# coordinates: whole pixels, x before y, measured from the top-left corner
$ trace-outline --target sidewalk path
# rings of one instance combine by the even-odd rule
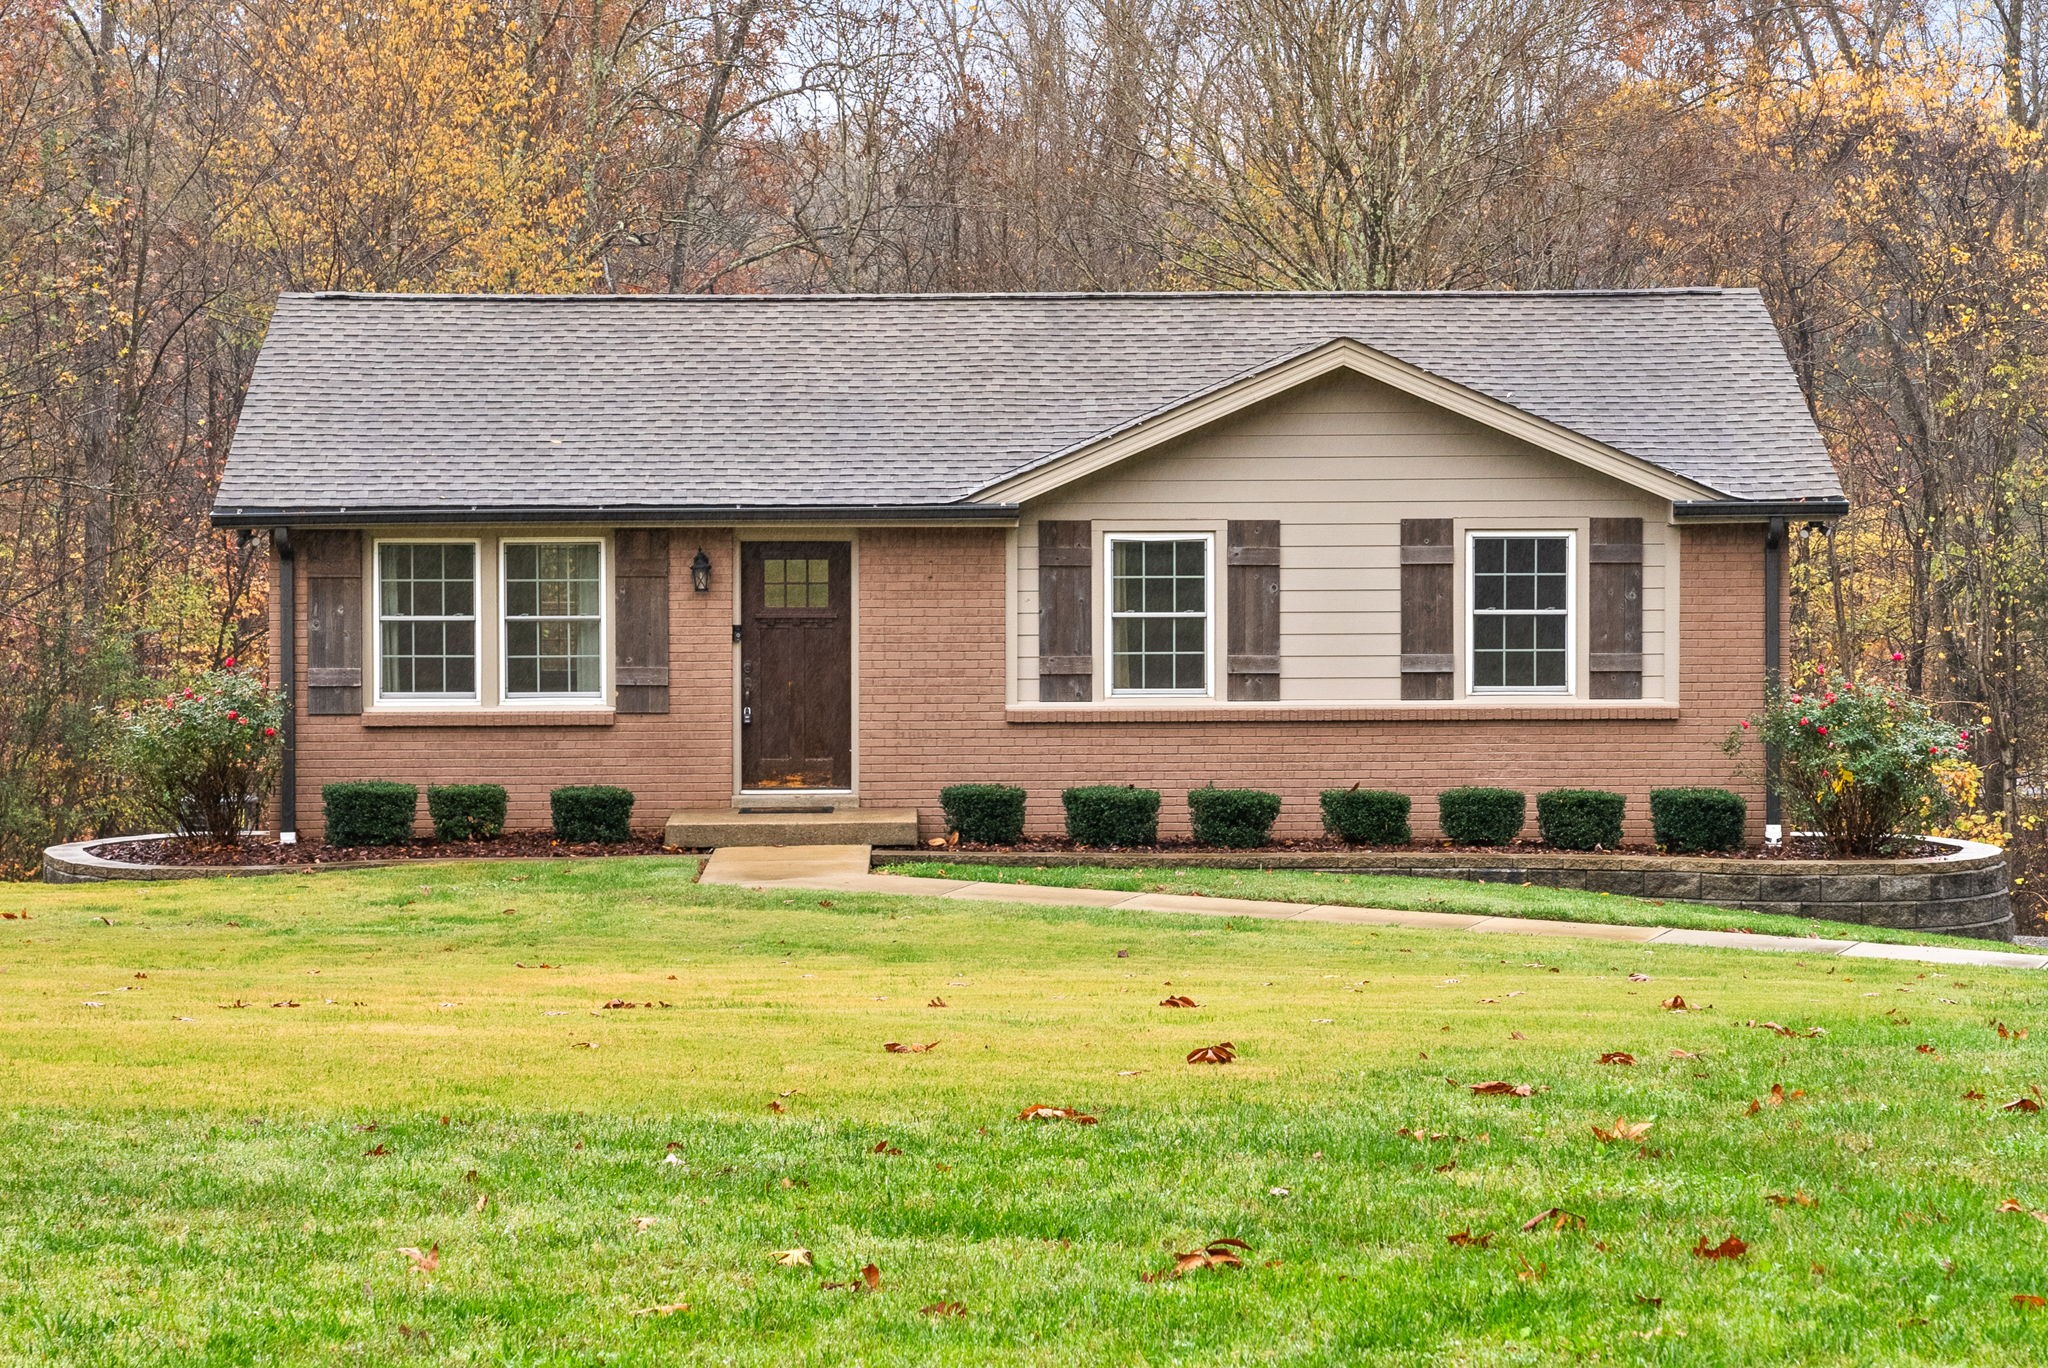
[[[1125,909],[1430,930],[1550,936],[1617,942],[1665,944],[1992,967],[2048,969],[2048,954],[1875,943],[1736,932],[1606,924],[1169,894],[1135,894],[1123,891],[966,881],[872,873],[867,845],[797,847],[725,847],[715,850],[702,868],[700,882],[767,890],[779,888],[934,897],[939,899]]]

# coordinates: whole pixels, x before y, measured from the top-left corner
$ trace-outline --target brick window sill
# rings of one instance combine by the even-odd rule
[[[552,727],[608,727],[614,724],[615,712],[610,708],[547,709],[499,708],[453,708],[446,710],[365,710],[361,715],[362,725],[368,728],[529,728]]]
[[[1005,722],[1018,724],[1398,722],[1463,724],[1478,721],[1677,721],[1681,715],[1679,705],[1667,702],[1601,702],[1570,700],[1536,704],[1459,701],[1430,704],[1407,702],[1340,704],[1283,703],[1109,704],[1012,704],[1005,707]]]

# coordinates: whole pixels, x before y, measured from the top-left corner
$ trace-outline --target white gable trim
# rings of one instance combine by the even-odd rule
[[[1669,500],[1720,500],[1725,495],[1504,402],[1442,378],[1351,339],[1337,339],[1173,405],[979,489],[968,500],[977,503],[1021,503],[1040,496],[1328,374],[1347,370],[1383,383],[1638,488]]]

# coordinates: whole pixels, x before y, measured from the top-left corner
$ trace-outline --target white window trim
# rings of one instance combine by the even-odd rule
[[[1207,531],[1147,531],[1143,532],[1109,532],[1104,535],[1101,584],[1103,607],[1103,676],[1106,696],[1122,698],[1205,698],[1214,696],[1216,627],[1218,607],[1214,569],[1215,533]],[[1115,687],[1115,624],[1120,615],[1115,610],[1115,547],[1122,542],[1181,542],[1198,540],[1203,543],[1205,591],[1203,658],[1203,686],[1197,689],[1127,689]],[[1187,617],[1191,614],[1129,614],[1134,617]]]
[[[498,697],[501,706],[575,709],[610,707],[612,602],[610,555],[605,536],[507,536],[497,539],[497,598],[493,626],[497,637]],[[504,548],[514,545],[573,545],[577,544],[595,545],[599,552],[599,610],[597,617],[599,636],[599,683],[595,693],[513,693],[509,687],[509,620]]]
[[[1493,697],[1506,695],[1568,697],[1576,693],[1579,611],[1578,607],[1577,536],[1575,530],[1556,528],[1512,529],[1468,529],[1465,542],[1466,568],[1464,579],[1465,600],[1463,616],[1466,693],[1471,696]],[[1566,624],[1565,653],[1566,674],[1564,686],[1480,686],[1476,684],[1476,619],[1482,611],[1476,608],[1477,540],[1484,538],[1519,538],[1557,538],[1565,541],[1566,604],[1561,614]],[[1551,614],[1556,610],[1506,610],[1512,613],[1533,611]]]
[[[376,538],[373,543],[371,575],[372,635],[372,694],[374,706],[406,709],[475,707],[480,703],[484,657],[483,546],[481,539],[453,536]],[[388,619],[382,609],[382,548],[394,545],[469,545],[473,555],[472,621],[476,687],[464,694],[386,694],[382,687],[382,627]],[[394,621],[447,619],[417,619],[401,617],[389,619]]]

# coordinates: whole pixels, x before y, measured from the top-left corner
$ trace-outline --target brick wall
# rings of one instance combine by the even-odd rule
[[[1721,739],[1761,700],[1761,527],[1686,528],[1681,544],[1680,706],[1677,718],[1481,719],[1411,710],[1372,720],[1017,722],[1005,719],[1004,535],[992,529],[878,528],[860,533],[857,726],[860,801],[866,806],[916,806],[928,835],[941,829],[935,794],[947,782],[1000,779],[1031,789],[1030,828],[1059,829],[1059,789],[1080,782],[1129,782],[1164,789],[1163,828],[1185,831],[1184,790],[1210,782],[1268,788],[1283,794],[1282,836],[1317,832],[1317,793],[1356,782],[1412,794],[1418,836],[1434,834],[1434,792],[1460,783],[1501,783],[1530,791],[1564,785],[1608,787],[1629,795],[1631,837],[1648,838],[1647,789],[1674,783],[1736,787],[1751,797],[1753,834],[1760,835],[1762,803],[1753,765],[1739,765],[1720,752]],[[617,783],[637,793],[636,824],[653,830],[677,807],[727,804],[733,791],[733,537],[723,532],[702,538],[714,562],[714,592],[691,593],[687,565],[699,542],[696,533],[672,539],[671,712],[620,716],[609,726],[520,725],[378,726],[363,717],[308,717],[299,698],[299,827],[318,834],[321,784],[343,778],[383,778],[415,783],[496,782],[510,789],[512,826],[545,827],[548,789],[567,783]],[[305,659],[302,578],[298,658]]]

